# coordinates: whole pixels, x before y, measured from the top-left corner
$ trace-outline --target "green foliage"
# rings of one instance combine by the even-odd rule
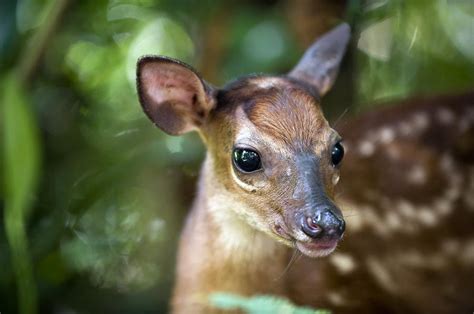
[[[239,296],[239,295],[223,293],[216,293],[210,296],[210,303],[217,308],[227,310],[239,309],[248,314],[262,314],[266,313],[270,314],[330,314],[330,312],[325,310],[317,310],[306,307],[297,307],[286,299],[274,296],[267,295],[263,295],[247,298]]]
[[[360,18],[364,22],[360,24],[361,38],[358,43],[359,50],[363,52],[358,54],[358,103],[365,106],[384,100],[404,97],[415,94],[444,93],[472,88],[472,83],[474,79],[474,64],[472,26],[474,22],[474,12],[465,9],[470,6],[464,1],[454,1],[450,2],[425,0],[417,1],[394,1],[375,1],[373,5],[365,7]]]
[[[286,71],[292,67],[296,62],[300,52],[293,49],[296,45],[284,22],[275,14],[271,12],[256,12],[253,10],[242,10],[239,15],[233,19],[231,28],[233,32],[228,40],[230,48],[223,62],[221,71],[223,75],[223,81],[233,80],[237,77],[251,73],[270,73],[279,74]],[[272,50],[267,48],[272,46]]]
[[[4,195],[5,207],[4,211],[5,229],[11,252],[11,262],[16,273],[20,308],[21,313],[27,314],[36,313],[37,294],[28,245],[28,239],[26,227],[35,197],[40,165],[40,148],[36,120],[31,111],[31,107],[17,78],[13,74],[9,74],[0,80],[2,88],[0,102],[2,106],[2,121],[4,137],[3,145],[4,163],[2,167],[4,171]]]
[[[302,51],[286,11],[297,2],[271,1],[108,0],[64,1],[25,0],[0,2],[0,73],[21,72],[34,69],[24,89],[13,75],[3,76],[0,82],[2,153],[0,208],[5,216],[0,223],[0,312],[14,312],[20,305],[25,313],[34,311],[37,287],[39,306],[43,312],[68,311],[80,313],[165,311],[171,289],[178,234],[190,203],[194,196],[194,184],[204,152],[198,135],[171,137],[157,131],[142,112],[137,100],[135,85],[135,65],[138,57],[147,54],[161,54],[181,59],[196,67],[212,83],[218,85],[237,76],[251,72],[284,73],[296,62]],[[354,45],[356,69],[345,67],[334,92],[323,103],[339,114],[349,105],[356,109],[388,98],[399,98],[418,93],[439,93],[472,88],[474,80],[472,23],[474,14],[470,1],[350,1],[352,19],[355,23]],[[255,309],[295,309],[286,301],[268,297],[248,299],[220,295],[214,300],[223,306],[238,305]],[[69,3],[57,25],[50,17],[65,2]],[[355,83],[355,105],[336,98],[353,93],[350,81]],[[369,41],[358,40],[359,33]],[[15,284],[20,291],[16,300]]]
[[[64,243],[61,249],[62,256],[70,266],[78,271],[91,271],[93,281],[98,285],[123,290],[137,290],[149,288],[159,279],[160,267],[155,263],[159,258],[157,248],[163,245],[165,222],[151,211],[147,210],[150,206],[142,201],[149,199],[142,189],[126,188],[122,190],[110,190],[93,204],[78,221],[70,220],[70,226],[76,237]]]
[[[128,25],[127,30],[113,34],[101,33],[99,41],[94,35],[88,40],[81,39],[71,44],[67,49],[64,68],[70,75],[74,85],[87,101],[80,108],[83,119],[82,130],[84,138],[97,158],[86,163],[82,160],[77,161],[84,174],[75,184],[75,188],[69,192],[75,197],[69,202],[68,227],[75,235],[61,244],[61,255],[68,266],[75,271],[89,273],[94,285],[126,291],[140,291],[152,287],[159,279],[160,261],[167,257],[158,248],[171,244],[162,239],[177,232],[173,230],[167,233],[163,217],[174,212],[179,205],[176,186],[170,185],[169,194],[162,190],[159,195],[143,186],[151,186],[150,181],[157,190],[161,186],[165,176],[159,176],[159,172],[170,167],[175,163],[189,162],[201,157],[202,149],[195,137],[175,138],[158,133],[147,121],[138,103],[135,88],[136,60],[141,56],[149,54],[161,54],[190,61],[194,52],[194,46],[188,34],[180,24],[163,14],[157,14],[131,3],[114,4],[108,9],[107,19],[120,29],[122,23]],[[185,153],[182,146],[191,140],[195,144],[187,147],[194,149]],[[107,23],[104,15],[102,23]],[[173,180],[166,179],[171,185]]]

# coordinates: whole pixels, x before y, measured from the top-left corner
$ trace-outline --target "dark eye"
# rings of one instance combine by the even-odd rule
[[[340,142],[337,142],[333,147],[331,153],[331,159],[334,166],[338,166],[342,160],[344,156],[344,149]]]
[[[233,152],[233,160],[238,169],[244,172],[252,172],[261,169],[261,162],[260,157],[258,153],[252,150],[248,149],[235,148]]]

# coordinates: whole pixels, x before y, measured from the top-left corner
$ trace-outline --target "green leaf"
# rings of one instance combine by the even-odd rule
[[[248,298],[233,294],[225,293],[215,293],[210,296],[210,301],[211,305],[219,309],[228,310],[238,309],[242,310],[246,313],[251,314],[273,313],[278,314],[329,314],[330,312],[326,310],[317,310],[306,307],[297,307],[289,301],[287,299],[275,296],[267,295],[261,295]]]
[[[3,143],[4,194],[5,200],[4,220],[6,233],[11,252],[11,263],[15,270],[18,293],[18,301],[20,313],[28,314],[36,312],[36,290],[31,261],[28,249],[28,242],[25,225],[31,209],[38,179],[40,163],[40,152],[37,126],[29,104],[19,81],[13,74],[9,74],[1,82],[2,89],[0,98],[2,107]]]

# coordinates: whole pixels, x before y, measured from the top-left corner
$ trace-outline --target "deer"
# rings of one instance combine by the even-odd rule
[[[436,102],[425,100],[403,106],[379,110],[342,123],[336,128],[332,128],[322,112],[321,99],[334,84],[350,38],[350,27],[345,22],[322,36],[311,45],[294,68],[285,75],[250,74],[218,88],[205,81],[192,67],[178,60],[162,56],[144,56],[137,61],[137,94],[144,113],[159,128],[171,136],[197,131],[207,150],[198,181],[197,194],[185,222],[179,245],[175,285],[171,303],[172,313],[222,313],[208,303],[209,296],[219,291],[245,296],[272,295],[284,297],[297,304],[329,309],[339,313],[427,313],[448,313],[455,310],[472,311],[474,284],[465,280],[468,275],[473,279],[474,245],[471,228],[474,214],[473,125],[473,93],[457,100],[448,98]]]

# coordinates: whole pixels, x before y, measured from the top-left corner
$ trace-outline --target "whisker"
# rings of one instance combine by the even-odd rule
[[[356,213],[352,214],[344,215],[344,218],[349,218],[357,216],[359,213]]]
[[[294,262],[295,263],[304,255],[299,251],[297,251],[298,256]]]
[[[286,274],[297,259],[297,256],[299,252],[297,248],[295,247],[292,255],[290,259],[290,260],[287,265],[283,271],[279,276],[274,279],[274,281],[278,281],[279,280]]]
[[[336,128],[341,119],[342,119],[349,110],[350,107],[346,107],[346,108],[339,116],[333,124],[333,128]]]

